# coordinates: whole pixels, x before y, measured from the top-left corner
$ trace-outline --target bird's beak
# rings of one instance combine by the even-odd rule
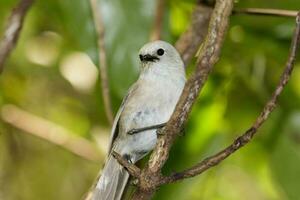
[[[143,62],[156,62],[154,61],[159,60],[159,58],[155,56],[149,54],[141,55],[140,53],[139,57],[142,63]]]

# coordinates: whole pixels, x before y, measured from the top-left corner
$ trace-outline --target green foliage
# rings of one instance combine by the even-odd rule
[[[78,157],[59,147],[30,135],[19,129],[16,123],[7,123],[6,105],[13,104],[22,110],[65,128],[70,133],[100,144],[100,150],[104,149],[108,142],[109,128],[104,112],[96,65],[99,61],[96,34],[88,1],[75,0],[45,0],[35,2],[27,18],[17,47],[6,64],[6,68],[0,79],[0,199],[10,200],[69,199],[80,199],[91,185],[103,163],[88,161]],[[286,60],[294,24],[294,19],[273,17],[236,15],[231,17],[231,25],[222,52],[222,56],[213,73],[194,107],[185,130],[185,135],[176,142],[164,172],[169,173],[187,168],[203,158],[216,152],[232,142],[237,136],[248,128],[259,113],[275,87]],[[298,60],[291,80],[279,101],[280,105],[260,131],[252,143],[237,152],[221,164],[202,175],[182,182],[161,187],[154,199],[178,199],[255,200],[299,200],[300,188],[300,116],[300,64]],[[116,110],[130,85],[134,82],[138,74],[138,50],[148,40],[152,25],[155,8],[155,1],[139,0],[101,0],[101,11],[105,26],[105,44],[107,49],[109,78],[114,111]],[[188,25],[195,1],[185,1],[173,0],[167,2],[163,31],[163,39],[174,43]],[[237,2],[235,7],[267,7],[298,10],[300,6],[300,2],[295,0],[246,0]],[[4,0],[0,7],[0,29],[2,34],[11,9],[18,1],[12,0]],[[30,124],[33,129],[36,125]]]

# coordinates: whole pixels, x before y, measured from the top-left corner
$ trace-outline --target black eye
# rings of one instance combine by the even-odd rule
[[[160,56],[162,56],[164,54],[164,50],[160,48],[160,49],[157,50],[157,54]]]

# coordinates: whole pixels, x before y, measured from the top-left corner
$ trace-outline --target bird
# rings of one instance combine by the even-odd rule
[[[157,139],[157,129],[153,127],[165,124],[170,118],[173,112],[183,90],[186,80],[184,64],[177,50],[170,44],[164,41],[158,40],[146,44],[139,50],[140,68],[140,73],[138,79],[130,88],[127,94],[124,98],[118,112],[117,113],[112,127],[109,151],[108,157],[94,191],[92,200],[120,200],[130,175],[123,166],[119,164],[112,154],[112,152],[116,152],[131,163],[135,163],[141,159],[151,151],[155,146]]]

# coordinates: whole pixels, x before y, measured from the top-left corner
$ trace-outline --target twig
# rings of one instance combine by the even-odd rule
[[[189,27],[185,33],[183,33],[175,45],[176,48],[180,54],[182,58],[185,65],[186,66],[188,65],[191,60],[194,56],[200,45],[203,41],[207,33],[210,16],[211,16],[212,8],[198,4],[193,12],[191,20],[191,23]]]
[[[91,7],[94,20],[94,24],[97,32],[98,42],[99,58],[99,62],[100,76],[102,93],[104,104],[105,112],[108,120],[111,125],[112,125],[113,121],[113,113],[111,103],[108,75],[107,70],[107,62],[106,57],[107,59],[106,53],[104,35],[105,35],[104,30],[104,26],[101,15],[100,10],[99,8],[98,10],[97,0],[90,0],[90,5]]]
[[[297,15],[298,11],[290,10],[275,9],[261,8],[241,8],[239,9],[235,9],[233,10],[233,14],[246,14],[257,15],[272,16],[289,17],[293,17],[294,19]]]
[[[67,150],[76,155],[88,160],[96,162],[102,161],[104,157],[104,153],[101,154],[93,144],[89,141],[83,138],[79,137],[75,137],[75,134],[56,124],[44,119],[27,112],[13,105],[4,105],[0,111],[1,116],[2,120],[9,124],[22,130],[32,135],[42,139],[59,146]]]
[[[150,35],[150,41],[158,40],[161,39],[162,28],[164,12],[165,4],[166,3],[165,0],[156,0],[156,9],[155,18],[151,34]]]
[[[12,10],[12,12],[8,21],[7,27],[3,38],[1,42],[0,43],[0,74],[1,74],[4,68],[4,64],[9,55],[15,46],[18,40],[23,24],[23,22],[27,13],[27,12],[33,3],[33,0],[20,0],[19,4]]]
[[[183,126],[191,110],[192,106],[196,99],[214,65],[217,61],[220,53],[220,49],[224,39],[228,25],[230,13],[232,12],[233,0],[218,0],[212,14],[209,25],[209,29],[207,37],[204,43],[198,59],[196,71],[188,81],[185,86],[184,90],[180,99],[171,118],[164,129],[164,135],[159,139],[147,165],[144,170],[143,169],[139,181],[138,188],[133,197],[134,200],[143,200],[150,199],[159,185],[163,183],[161,181],[162,179],[161,170],[163,166],[168,158],[171,147],[178,133]]]
[[[296,27],[291,45],[291,47],[286,66],[282,74],[279,82],[270,100],[266,104],[263,109],[263,110],[256,120],[252,125],[244,134],[239,137],[229,146],[223,150],[216,154],[203,160],[203,161],[196,165],[182,172],[174,174],[166,178],[164,183],[169,183],[177,181],[185,178],[189,178],[200,174],[214,166],[218,164],[226,158],[245,145],[250,142],[253,137],[257,132],[257,131],[268,118],[271,113],[275,108],[277,104],[278,98],[282,92],[284,87],[288,82],[290,78],[294,65],[297,53],[300,43],[300,12],[298,12],[296,20]]]
[[[112,154],[117,161],[125,168],[126,168],[126,169],[130,175],[136,178],[139,178],[141,171],[138,167],[131,163],[130,163],[124,158],[119,154],[117,152],[113,151]]]

